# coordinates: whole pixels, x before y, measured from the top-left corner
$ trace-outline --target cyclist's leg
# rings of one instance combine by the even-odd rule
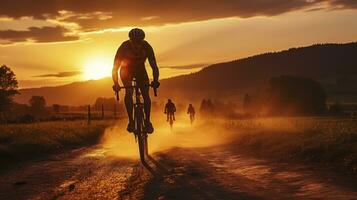
[[[125,92],[125,96],[124,101],[128,117],[129,123],[127,129],[130,132],[134,131],[135,127],[134,128],[133,110],[133,90],[131,89],[126,89]],[[120,73],[120,77],[122,81],[124,86],[131,86],[133,78],[132,74],[127,70],[123,68],[121,68]]]
[[[128,118],[130,123],[134,122],[133,115],[133,100],[132,96],[133,94],[133,90],[131,89],[126,89],[125,94],[125,99],[124,99],[127,112]]]
[[[140,89],[143,98],[145,117],[145,128],[148,133],[152,133],[154,130],[152,125],[151,122],[150,113],[151,115],[151,101],[149,93],[150,86],[141,86]],[[136,77],[138,85],[147,85],[149,84],[149,80],[146,73],[144,75]]]
[[[151,99],[149,93],[149,87],[141,87],[140,90],[141,91],[144,102],[144,109],[146,120],[146,121],[150,122],[151,106]]]
[[[147,122],[150,122],[151,106],[151,101],[150,97],[149,92],[150,87],[146,86],[141,86],[140,89],[143,99],[144,106],[145,118]],[[149,79],[146,71],[145,70],[145,68],[143,68],[144,70],[141,70],[137,71],[135,76],[137,81],[138,86],[143,85],[148,85],[149,83]]]

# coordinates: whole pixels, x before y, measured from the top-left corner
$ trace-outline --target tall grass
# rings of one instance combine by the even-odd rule
[[[241,136],[236,143],[236,147],[252,152],[257,153],[262,156],[274,157],[280,159],[287,159],[300,160],[325,164],[337,169],[347,172],[357,173],[357,119],[335,118],[271,118],[269,119],[241,120],[237,121],[230,125],[230,128],[241,130]]]
[[[0,125],[0,162],[5,162],[25,159],[43,154],[51,153],[73,147],[97,142],[100,137],[103,133],[105,128],[113,123],[109,121],[94,121],[88,126],[86,121],[58,121],[56,122],[45,122],[29,124],[22,124]]]

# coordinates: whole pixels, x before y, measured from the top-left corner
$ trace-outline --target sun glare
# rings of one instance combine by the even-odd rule
[[[95,59],[90,59],[85,63],[83,73],[83,79],[88,80],[95,80],[110,76],[111,76],[112,66],[112,59],[102,58],[93,58]]]

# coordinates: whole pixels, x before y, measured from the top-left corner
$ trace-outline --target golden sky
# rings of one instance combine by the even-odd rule
[[[20,83],[20,87],[36,87],[48,85],[55,85],[110,76],[113,58],[119,45],[127,39],[128,30],[133,27],[140,27],[144,29],[147,35],[146,39],[154,48],[157,58],[162,78],[194,72],[211,63],[232,60],[269,51],[276,51],[299,46],[303,46],[319,43],[343,43],[357,40],[357,0],[224,0],[218,1],[214,0],[178,1],[141,0],[135,1],[113,0],[94,1],[82,0],[39,0],[35,2],[23,0],[0,0],[0,64],[6,64],[14,70]],[[152,70],[148,69],[149,75]]]

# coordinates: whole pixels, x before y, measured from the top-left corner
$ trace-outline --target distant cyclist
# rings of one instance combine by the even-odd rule
[[[145,68],[145,62],[147,58],[152,69],[153,75],[153,79],[152,83],[155,88],[158,88],[160,84],[158,81],[159,77],[159,72],[156,61],[155,56],[153,49],[149,43],[144,40],[145,34],[143,30],[138,28],[133,28],[129,33],[129,40],[123,42],[116,52],[112,74],[113,81],[114,83],[113,90],[117,91],[119,90],[118,75],[118,71],[120,66],[120,78],[124,85],[125,86],[131,86],[133,78],[135,78],[138,85],[149,85],[149,80],[148,75]],[[144,102],[145,122],[145,128],[148,133],[152,133],[154,130],[153,126],[150,120],[151,100],[149,94],[149,86],[141,86],[140,90],[142,94]],[[127,89],[125,95],[125,104],[129,120],[127,128],[127,132],[134,132],[135,126],[133,116],[133,99],[132,97],[133,93],[133,89]]]
[[[168,99],[168,102],[166,103],[164,113],[167,114],[167,120],[168,122],[171,116],[173,120],[174,121],[175,121],[175,117],[174,113],[176,112],[176,108],[174,103],[173,103],[171,99]]]
[[[192,104],[189,104],[187,112],[187,114],[189,114],[191,122],[191,124],[194,120],[195,116],[195,110]]]

